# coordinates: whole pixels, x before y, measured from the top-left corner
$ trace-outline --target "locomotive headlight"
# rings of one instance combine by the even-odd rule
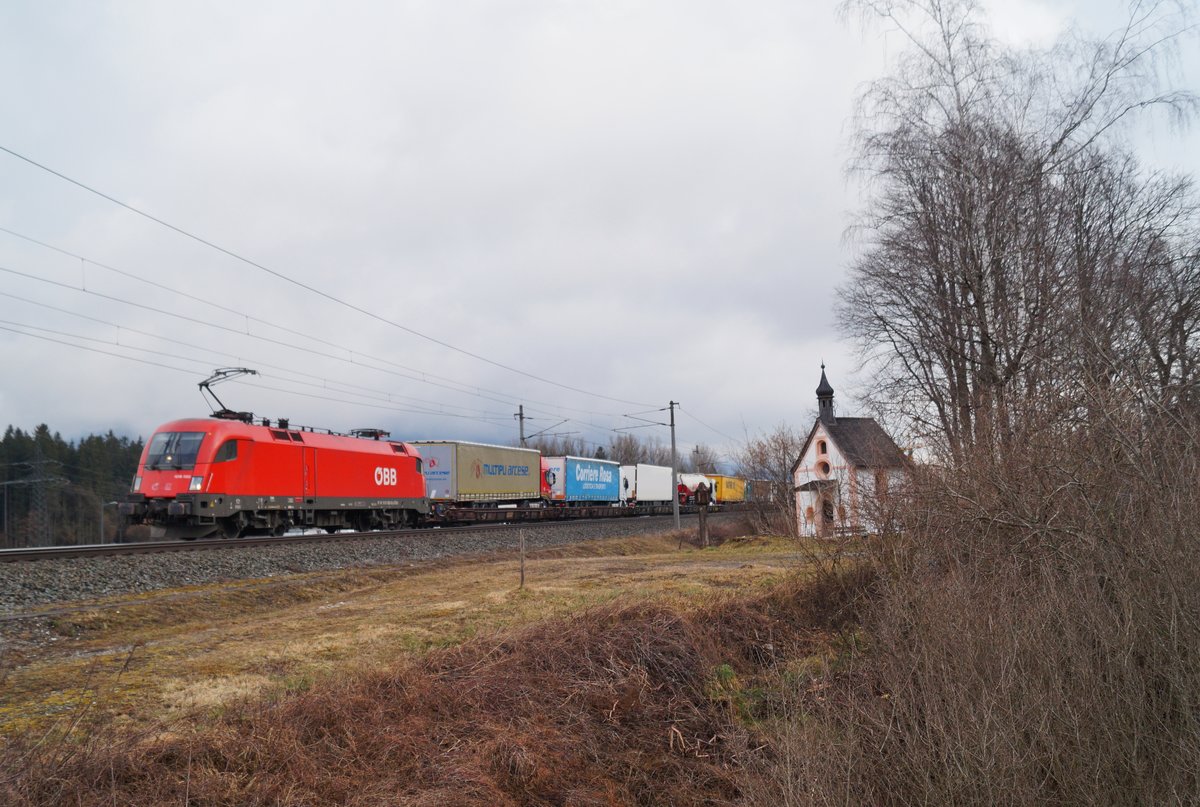
[[[142,482],[142,476],[135,476],[133,480],[131,491],[136,492],[140,491],[140,489]]]
[[[189,488],[190,492],[202,491],[203,480],[203,476],[192,476]]]

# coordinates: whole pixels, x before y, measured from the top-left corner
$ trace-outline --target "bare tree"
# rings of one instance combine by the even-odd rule
[[[609,443],[608,456],[613,460],[626,465],[631,465],[647,461],[649,457],[649,450],[636,435],[627,432],[616,435]]]
[[[864,244],[844,293],[839,318],[879,380],[873,402],[904,418],[949,459],[958,462],[979,451],[998,455],[1029,444],[1038,430],[1074,416],[1073,379],[1112,377],[1124,361],[1156,363],[1146,352],[1130,354],[1131,312],[1126,292],[1144,292],[1142,348],[1156,347],[1160,369],[1177,387],[1194,366],[1183,356],[1196,341],[1195,302],[1180,281],[1190,280],[1197,233],[1187,183],[1144,175],[1133,159],[1115,147],[1110,136],[1132,111],[1155,105],[1184,113],[1195,103],[1187,93],[1157,92],[1157,59],[1171,43],[1174,20],[1163,3],[1135,4],[1125,28],[1100,43],[1061,45],[1045,53],[1006,52],[986,35],[974,2],[860,0],[846,7],[885,18],[905,33],[913,47],[893,76],[873,83],[860,102],[854,167],[872,183],[872,197],[854,230]]]
[[[693,449],[686,458],[686,466],[689,471],[700,473],[717,473],[719,456],[711,447],[701,444],[696,444]]]
[[[804,437],[785,424],[779,424],[772,431],[747,441],[736,458],[737,475],[747,480],[751,486],[751,497],[756,526],[760,531],[792,536],[797,535],[795,504],[792,475],[792,467],[802,448]]]
[[[547,435],[527,439],[527,447],[537,449],[545,456],[579,456],[586,457],[591,455],[594,451],[587,442],[572,435],[552,436]]]
[[[875,401],[914,424],[945,462],[919,467],[892,514],[897,530],[862,545],[871,599],[861,625],[871,637],[867,650],[850,654],[818,686],[804,686],[795,740],[782,754],[776,790],[751,804],[1138,804],[1187,802],[1199,790],[1200,662],[1188,649],[1200,641],[1200,564],[1195,548],[1200,511],[1200,410],[1197,405],[1200,355],[1200,216],[1190,180],[1146,171],[1112,135],[1132,111],[1152,106],[1186,111],[1190,96],[1156,90],[1157,62],[1179,24],[1166,3],[1134,3],[1126,26],[1100,42],[1059,45],[1046,52],[1011,52],[989,40],[971,0],[860,0],[851,7],[889,19],[913,45],[895,75],[871,85],[859,123],[857,164],[875,184],[858,231],[864,240],[840,316],[876,373]]]

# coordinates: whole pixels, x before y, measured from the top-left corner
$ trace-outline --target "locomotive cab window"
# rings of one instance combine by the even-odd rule
[[[161,432],[153,436],[147,452],[146,466],[147,470],[188,470],[194,468],[199,450],[205,436],[205,432]]]
[[[237,440],[228,440],[220,446],[214,458],[213,462],[215,463],[228,461],[236,459],[238,455]]]

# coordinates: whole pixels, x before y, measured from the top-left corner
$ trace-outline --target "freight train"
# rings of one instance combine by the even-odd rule
[[[254,422],[248,414],[223,411],[210,418],[177,420],[159,427],[145,447],[130,492],[119,506],[123,526],[149,525],[152,537],[192,539],[217,536],[231,538],[249,534],[280,535],[290,529],[363,530],[425,526],[459,520],[495,520],[497,513],[511,519],[519,513],[535,518],[618,514],[612,507],[634,512],[661,512],[675,494],[685,506],[690,502],[688,484],[695,475],[681,475],[673,487],[671,469],[644,464],[625,466],[610,461],[576,457],[543,457],[537,450],[455,441],[394,441],[382,430],[364,429],[347,435],[291,426],[287,420]],[[728,477],[698,477],[716,493],[715,502],[741,501]]]

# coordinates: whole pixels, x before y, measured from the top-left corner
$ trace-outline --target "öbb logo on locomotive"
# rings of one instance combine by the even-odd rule
[[[394,486],[398,484],[397,472],[396,468],[380,467],[376,467],[374,471],[374,481],[377,486]]]

